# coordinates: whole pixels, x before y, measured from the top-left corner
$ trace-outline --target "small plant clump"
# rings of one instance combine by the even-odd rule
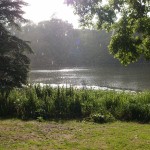
[[[149,91],[133,93],[118,92],[112,91],[108,91],[81,89],[74,89],[73,87],[67,88],[53,88],[49,86],[42,87],[39,85],[34,86],[30,86],[19,89],[15,89],[11,91],[7,99],[0,94],[0,117],[5,118],[12,117],[24,119],[36,119],[41,122],[47,119],[84,119],[89,118],[93,121],[98,123],[102,123],[111,122],[116,120],[129,121],[134,121],[146,123],[150,123],[150,93]]]
[[[108,114],[104,113],[106,114],[96,113],[98,114],[92,114],[91,118],[92,118],[94,122],[99,123],[104,123],[111,122],[115,121],[115,119],[111,113],[106,113]]]

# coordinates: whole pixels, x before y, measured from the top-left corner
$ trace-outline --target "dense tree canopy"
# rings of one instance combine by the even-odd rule
[[[118,59],[121,63],[126,65],[132,62],[133,62],[137,61],[140,57],[144,57],[146,60],[150,60],[150,1],[148,0],[105,0],[107,1],[101,0],[66,0],[67,4],[69,4],[73,5],[76,15],[77,13],[80,17],[80,22],[82,26],[95,27],[99,29],[104,29],[108,31],[112,31],[112,38],[109,45],[109,49],[110,53],[114,55],[114,57]]]
[[[15,87],[21,87],[22,85],[27,83],[27,75],[29,67],[29,63],[30,63],[29,59],[26,55],[26,53],[31,53],[32,51],[30,47],[27,42],[22,40],[15,36],[10,33],[9,29],[13,26],[19,28],[19,26],[17,22],[24,22],[28,21],[22,17],[23,13],[25,13],[21,10],[22,6],[27,5],[21,0],[0,0],[0,91],[2,95],[6,94],[7,95],[12,88]]]

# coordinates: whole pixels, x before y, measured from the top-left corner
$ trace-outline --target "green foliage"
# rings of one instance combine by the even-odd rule
[[[115,119],[111,113],[105,113],[107,112],[103,113],[92,114],[91,118],[92,118],[94,122],[99,123],[106,123],[115,121]]]
[[[22,85],[27,83],[27,79],[29,67],[29,63],[30,63],[29,59],[26,54],[28,53],[28,54],[32,52],[32,51],[27,41],[24,41],[11,34],[9,30],[10,27],[14,26],[19,28],[19,26],[16,22],[21,21],[19,22],[24,22],[28,21],[21,16],[25,13],[21,10],[22,6],[27,5],[22,0],[18,1],[7,0],[1,0],[0,3],[0,91],[3,97],[7,98],[11,89],[15,87],[21,87]]]
[[[41,122],[45,122],[44,121],[43,117],[37,117],[37,121]]]
[[[133,120],[138,121],[136,120],[143,122],[143,121],[146,122],[149,120],[150,116],[150,96],[149,92],[145,92],[145,94],[142,93],[137,96],[137,95],[133,97],[129,97],[128,99],[128,103],[124,103],[126,104],[124,105],[122,111],[123,109],[122,114],[123,118],[127,120]]]
[[[150,60],[150,49],[149,51],[150,45],[150,38],[149,40],[150,34],[150,18],[149,14],[150,10],[150,5],[149,0],[129,0],[125,1],[121,0],[108,0],[107,2],[103,3],[105,1],[99,0],[67,0],[67,4],[72,5],[73,5],[76,15],[77,13],[80,17],[81,26],[95,27],[99,29],[104,29],[108,31],[113,31],[113,33],[111,41],[109,47],[110,53],[114,55],[114,57],[118,59],[122,64],[127,65],[136,61],[142,56],[147,60]]]
[[[84,89],[80,90],[76,90],[71,87],[67,89],[68,88],[52,88],[48,86],[42,87],[38,86],[31,86],[21,89],[15,89],[11,92],[6,101],[0,94],[0,117],[15,117],[25,119],[38,119],[39,121],[43,120],[39,118],[48,119],[64,119],[83,118],[92,120],[96,122],[102,123],[109,122],[116,120],[121,120],[143,122],[150,122],[150,92],[136,93],[127,93],[121,92],[119,93],[111,91],[102,91],[86,90]]]

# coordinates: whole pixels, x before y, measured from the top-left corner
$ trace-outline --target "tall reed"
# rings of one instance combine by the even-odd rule
[[[15,117],[25,119],[35,119],[40,117],[46,119],[57,119],[61,118],[65,119],[80,118],[89,118],[94,121],[99,122],[106,122],[114,120],[139,121],[137,122],[150,122],[150,93],[149,91],[138,93],[128,93],[122,92],[94,90],[80,89],[75,89],[72,87],[68,88],[64,87],[63,88],[57,87],[59,88],[53,88],[49,86],[42,87],[39,85],[31,86],[20,89],[15,89],[11,91],[6,101],[0,93],[0,117]]]

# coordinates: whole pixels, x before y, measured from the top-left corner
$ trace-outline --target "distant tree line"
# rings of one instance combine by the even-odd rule
[[[106,35],[105,31],[100,32],[92,30],[87,29],[83,30],[78,29],[74,29],[72,25],[67,22],[63,21],[59,19],[52,19],[49,21],[45,21],[41,22],[38,24],[30,23],[25,26],[22,27],[22,32],[20,32],[16,30],[12,30],[13,34],[14,34],[25,40],[31,41],[31,46],[34,51],[34,54],[30,56],[31,60],[31,66],[34,68],[42,68],[61,67],[90,66],[95,66],[99,65],[103,63],[112,63],[116,62],[112,56],[108,54],[107,47],[107,46],[109,42],[111,33],[107,34]]]
[[[110,41],[112,33],[107,33],[104,31],[99,31],[87,29],[82,30],[80,29],[74,29],[72,25],[67,22],[63,21],[59,19],[54,19],[54,18],[49,21],[45,21],[41,22],[38,24],[30,23],[25,26],[22,27],[22,31],[21,33],[17,31],[13,30],[14,34],[17,34],[20,38],[31,41],[31,45],[33,50],[34,50],[34,55],[30,56],[31,60],[31,64],[32,68],[42,68],[63,67],[74,67],[99,66],[105,64],[120,64],[118,60],[114,59],[112,55],[109,54],[108,49],[107,47]]]

